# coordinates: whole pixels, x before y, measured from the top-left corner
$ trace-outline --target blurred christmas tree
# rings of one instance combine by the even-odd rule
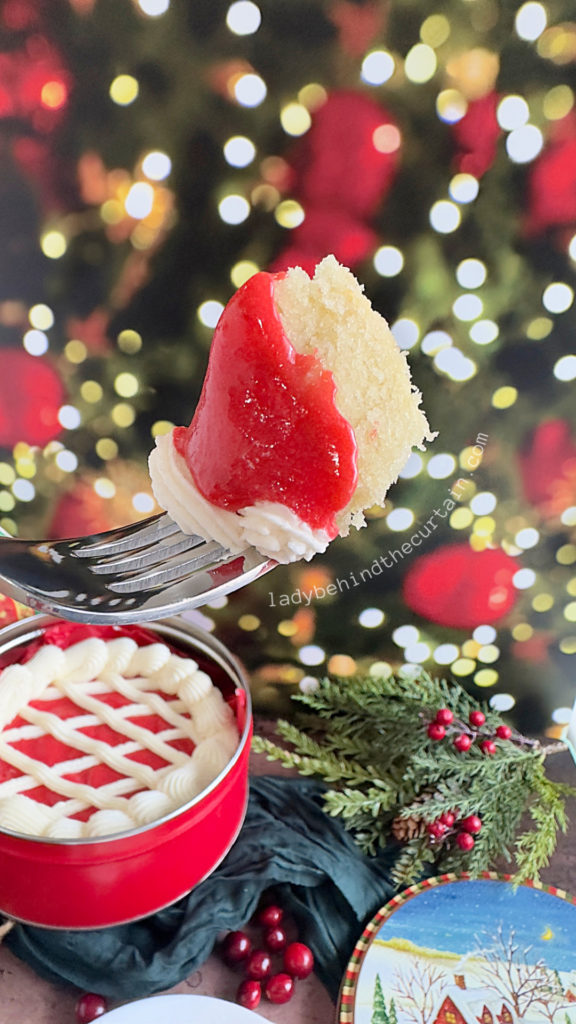
[[[372,660],[381,674],[405,664],[425,664],[432,673],[450,673],[528,730],[557,731],[575,697],[570,667],[576,652],[576,439],[572,384],[576,378],[574,282],[576,251],[576,21],[570,0],[518,3],[513,0],[449,0],[436,14],[426,0],[186,0],[5,0],[0,6],[0,343],[0,526],[23,536],[65,536],[105,529],[155,511],[145,464],[155,434],[189,421],[199,393],[213,327],[228,296],[255,271],[301,264],[309,270],[329,251],[352,268],[406,350],[438,439],[427,454],[413,454],[385,510],[375,511],[367,530],[332,545],[324,558],[278,571],[205,614],[252,670],[259,706],[277,707],[300,677],[330,670],[346,675]]]

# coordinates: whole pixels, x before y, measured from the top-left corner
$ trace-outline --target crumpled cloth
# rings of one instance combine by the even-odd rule
[[[9,948],[43,977],[58,984],[67,983],[118,1001],[139,998],[170,988],[186,978],[208,958],[221,931],[241,929],[255,912],[263,892],[273,887],[276,898],[298,924],[300,938],[312,947],[318,976],[335,1000],[348,962],[366,921],[395,893],[389,874],[397,851],[392,847],[373,859],[363,855],[339,822],[322,811],[322,785],[303,778],[257,777],[251,780],[247,817],[236,844],[213,874],[174,905],[138,922],[97,930],[51,930],[17,924],[4,939]]]

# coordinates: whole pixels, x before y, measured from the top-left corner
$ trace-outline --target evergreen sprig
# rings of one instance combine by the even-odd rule
[[[296,694],[293,699],[305,707],[292,722],[278,720],[277,732],[288,748],[256,735],[254,749],[304,775],[320,777],[327,785],[323,803],[328,814],[340,818],[365,853],[373,855],[393,841],[401,843],[393,871],[397,886],[408,885],[433,866],[438,872],[467,870],[474,877],[504,861],[515,862],[515,880],[536,879],[555,849],[558,831],[567,830],[565,799],[576,794],[574,788],[549,780],[543,763],[551,749],[514,731],[504,739],[495,732],[503,722],[491,708],[476,701],[458,685],[421,672],[416,675],[384,678],[365,676],[343,679],[334,676],[321,681],[315,691]],[[474,832],[472,849],[462,850],[458,843],[463,820],[471,815],[481,818],[481,831]],[[449,710],[453,716],[440,740],[429,737],[428,728],[441,710]],[[453,738],[466,734],[472,741],[468,751],[456,749]],[[470,714],[481,710],[486,720],[480,725],[470,725]],[[434,834],[443,815],[448,823],[439,834]],[[492,753],[481,748],[485,741],[496,743]]]

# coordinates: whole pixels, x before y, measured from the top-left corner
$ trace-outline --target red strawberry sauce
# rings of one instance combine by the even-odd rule
[[[338,534],[334,514],[346,506],[356,487],[357,477],[357,446],[351,426],[334,405],[335,383],[331,372],[324,369],[316,356],[298,354],[287,337],[274,303],[274,283],[278,276],[263,271],[250,278],[230,300],[215,329],[206,377],[197,409],[189,428],[177,427],[173,434],[176,448],[185,459],[199,492],[213,504],[234,512],[259,500],[283,503],[314,529],[325,529],[331,538]]]

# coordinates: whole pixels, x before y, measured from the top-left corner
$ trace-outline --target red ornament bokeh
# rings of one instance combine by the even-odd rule
[[[453,545],[444,545],[433,552],[420,557],[408,571],[403,582],[403,598],[408,608],[429,621],[452,628],[470,630],[481,624],[493,623],[503,618],[514,606],[518,593],[511,580],[520,567],[517,561],[500,549],[473,550],[466,542]]]
[[[66,398],[64,386],[56,369],[41,357],[34,357],[24,351],[16,349],[8,349],[2,352],[0,382],[0,446],[10,448],[19,442],[24,442],[42,447],[59,436],[62,430],[58,417],[58,413]]]
[[[551,419],[539,424],[532,433],[523,449],[518,456],[518,460],[524,496],[545,517],[559,516],[563,510],[576,502],[576,441],[571,424],[564,419]]]
[[[353,269],[372,255],[378,245],[378,236],[369,223],[389,192],[397,172],[400,152],[400,132],[394,119],[385,108],[367,96],[351,90],[334,91],[314,113],[311,128],[288,156],[290,191],[302,205],[305,215],[303,223],[291,231],[290,240],[269,267],[274,273],[299,264],[310,274],[324,256],[331,252],[342,263]]]
[[[576,115],[572,112],[565,117],[551,124],[544,149],[531,165],[528,171],[527,182],[527,202],[528,214],[526,222],[527,235],[538,235],[551,229],[568,229],[573,230],[576,225]]]
[[[455,163],[459,172],[470,174],[477,178],[482,177],[492,166],[496,157],[498,144],[502,131],[497,119],[497,109],[500,97],[494,90],[486,95],[469,102],[466,112],[463,117],[452,126],[452,133],[456,148]]]

